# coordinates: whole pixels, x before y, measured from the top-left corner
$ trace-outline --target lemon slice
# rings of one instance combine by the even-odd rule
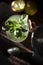
[[[28,1],[25,7],[25,12],[30,15],[33,15],[37,13],[37,8],[36,3],[32,1]]]
[[[22,0],[15,0],[17,1],[13,1],[11,4],[11,7],[14,12],[19,12],[23,11],[25,6],[25,2]]]

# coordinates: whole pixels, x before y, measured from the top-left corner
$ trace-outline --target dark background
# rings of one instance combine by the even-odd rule
[[[1,27],[3,23],[1,23],[2,21],[7,19],[10,15],[14,14],[9,7],[11,7],[7,4],[10,4],[12,0],[0,0],[0,27]],[[0,38],[0,65],[4,65],[2,64],[6,65],[10,65],[12,64],[8,61],[8,57],[6,53],[6,49],[10,47],[11,47],[15,46],[11,43],[10,44],[6,44],[10,42],[6,42],[5,40],[2,40],[1,36]],[[32,16],[30,16],[30,19],[35,21],[37,24],[38,25],[42,24],[43,22],[43,0],[34,0],[36,3],[38,7],[38,11],[36,15]],[[38,64],[36,65],[40,64],[38,65],[43,65],[42,62],[43,64],[43,61],[38,59],[37,56],[32,57],[31,55],[27,54],[28,55],[24,54],[23,53],[23,57],[22,55],[21,57],[29,62],[33,65],[34,65]],[[3,4],[2,6],[1,2],[6,2],[6,4]],[[26,0],[24,1],[29,1],[27,0]],[[27,44],[27,46],[28,46],[28,45]],[[25,56],[24,57],[24,55],[25,55]]]

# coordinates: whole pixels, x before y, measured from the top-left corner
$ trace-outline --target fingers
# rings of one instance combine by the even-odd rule
[[[33,32],[36,28],[37,27],[35,22],[32,22],[29,18],[28,23],[29,21],[29,32]]]

